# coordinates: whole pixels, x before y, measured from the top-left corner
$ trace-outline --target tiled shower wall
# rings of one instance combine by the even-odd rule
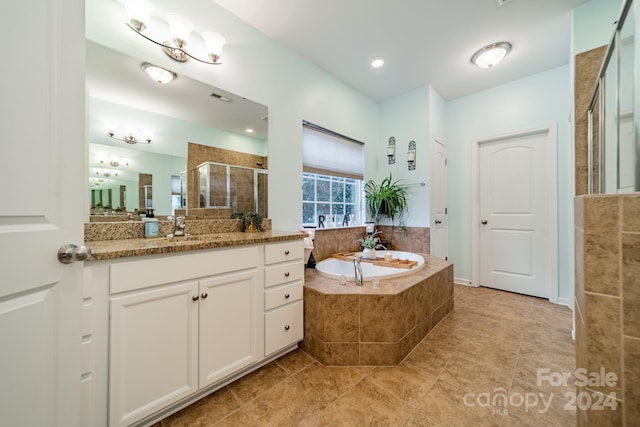
[[[575,242],[576,272],[575,276],[576,360],[576,368],[584,368],[590,373],[599,373],[602,368],[618,376],[614,384],[578,388],[577,393],[587,393],[594,403],[597,396],[614,394],[619,404],[617,410],[597,410],[594,406],[578,411],[578,426],[635,426],[640,418],[640,194],[627,195],[588,195],[575,197]]]

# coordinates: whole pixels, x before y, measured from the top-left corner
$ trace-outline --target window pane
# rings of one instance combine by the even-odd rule
[[[340,203],[344,202],[344,183],[342,182],[335,182],[335,181],[331,183],[332,189],[332,202],[336,202]]]
[[[303,223],[307,224],[314,223],[318,220],[317,219],[315,213],[315,204],[313,203],[303,203]]]
[[[328,203],[318,203],[317,206],[317,214],[320,215],[328,215],[331,213],[330,208],[330,204]]]
[[[340,215],[340,216],[339,220],[341,221],[342,220],[342,216],[344,213],[344,205],[340,204],[333,204],[332,207],[332,213]]]
[[[356,187],[355,183],[351,184],[349,183],[345,185],[345,200],[343,200],[347,203],[355,203],[356,199]]]
[[[315,199],[315,194],[314,183],[316,181],[312,178],[303,177],[303,200],[306,201],[314,201]]]
[[[317,193],[316,200],[319,201],[330,201],[330,185],[329,181],[321,180],[317,180]]]

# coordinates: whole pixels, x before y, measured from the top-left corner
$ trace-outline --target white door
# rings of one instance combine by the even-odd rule
[[[555,146],[555,133],[552,137],[549,129],[479,142],[479,225],[479,231],[480,285],[549,299],[553,279],[555,242],[552,222],[555,215],[555,156],[549,156]]]
[[[0,344],[0,425],[16,427],[48,426],[71,427],[80,426],[80,403],[81,285],[82,261],[64,265],[57,260],[57,249],[67,243],[83,245],[83,203],[88,176],[84,167],[84,50],[84,4],[82,0],[34,0],[26,2],[3,1],[0,5],[0,32],[2,40],[10,40],[10,54],[2,62],[2,77],[0,81],[0,113],[2,128],[0,163]]]
[[[432,224],[430,236],[430,254],[442,259],[448,259],[448,226],[447,215],[448,211],[447,204],[447,146],[437,140],[434,140],[433,147],[433,160],[431,194],[432,194],[433,212]]]

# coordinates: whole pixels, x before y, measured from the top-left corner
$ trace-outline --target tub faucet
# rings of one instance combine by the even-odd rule
[[[355,273],[354,276],[356,286],[363,286],[362,269],[360,260],[356,258],[356,259],[353,260],[354,268]]]

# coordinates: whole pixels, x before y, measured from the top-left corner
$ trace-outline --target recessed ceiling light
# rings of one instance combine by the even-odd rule
[[[250,128],[247,128],[245,131],[248,133],[254,133],[254,129]]]
[[[384,59],[382,58],[374,58],[376,59],[372,60],[371,65],[372,68],[379,68],[383,66],[384,64]]]

